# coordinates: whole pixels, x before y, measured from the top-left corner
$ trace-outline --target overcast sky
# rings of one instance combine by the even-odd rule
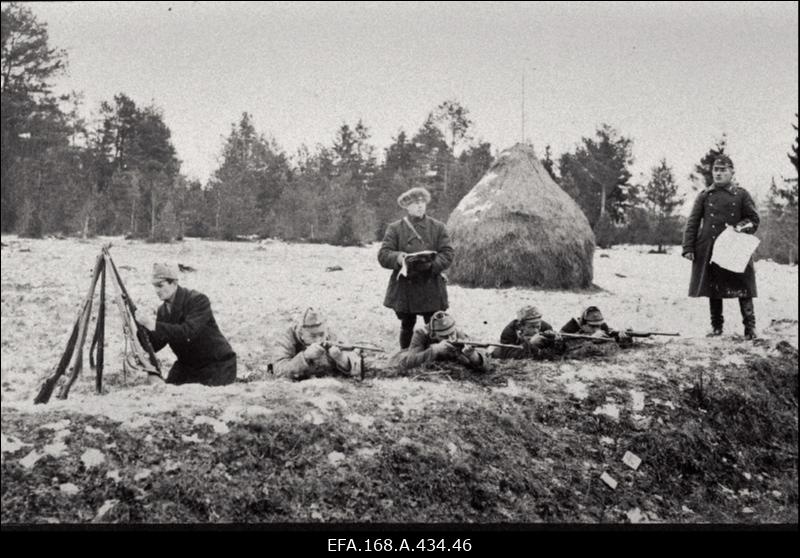
[[[217,165],[223,138],[244,110],[252,113],[258,131],[273,137],[291,155],[302,145],[330,144],[339,125],[362,119],[371,131],[373,144],[382,151],[401,128],[413,134],[433,108],[445,99],[457,99],[470,110],[475,136],[502,150],[521,139],[521,77],[525,73],[526,136],[541,155],[549,142],[556,154],[569,150],[604,121],[634,139],[634,176],[646,172],[665,156],[684,186],[695,162],[725,131],[740,183],[762,197],[772,176],[795,176],[786,156],[795,135],[792,127],[798,107],[798,2],[652,3],[572,3],[472,2],[420,3],[44,2],[28,4],[40,21],[47,22],[51,45],[68,50],[69,72],[57,81],[57,91],[84,91],[86,115],[96,114],[99,103],[122,91],[142,106],[153,102],[162,108],[185,173],[205,181]]]

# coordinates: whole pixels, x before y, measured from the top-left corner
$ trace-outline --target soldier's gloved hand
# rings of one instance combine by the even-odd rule
[[[442,340],[432,345],[433,352],[437,356],[441,356],[456,352],[455,351],[455,348],[452,344],[445,340]]]
[[[407,255],[408,254],[404,252],[400,252],[397,257],[397,264],[402,267],[402,266]]]
[[[622,341],[628,340],[631,338],[630,337],[627,332],[623,330],[623,331],[618,332],[618,339]]]
[[[744,221],[739,223],[735,226],[735,231],[738,232],[743,232],[749,229],[753,228],[753,223],[748,221]]]
[[[604,337],[607,335],[606,334],[602,329],[598,329],[591,334],[591,336],[596,337]]]
[[[531,346],[535,348],[539,348],[545,344],[547,337],[541,333],[537,333],[530,338],[530,342]]]
[[[338,346],[332,345],[328,350],[328,355],[342,368],[349,368],[349,360],[346,354],[344,354]]]
[[[481,359],[480,355],[474,346],[465,343],[461,351],[469,360],[471,362],[475,363],[479,363]]]
[[[326,352],[325,348],[321,344],[317,343],[312,343],[303,351],[304,357],[308,360],[314,360],[318,359],[323,356]]]
[[[683,257],[690,261],[693,261],[694,259],[694,252],[685,252],[683,255]]]

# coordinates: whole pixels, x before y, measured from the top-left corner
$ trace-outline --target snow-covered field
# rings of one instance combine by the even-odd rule
[[[170,245],[149,244],[115,238],[101,238],[85,242],[59,239],[27,240],[4,235],[2,257],[2,387],[4,401],[31,400],[42,379],[58,361],[90,281],[91,269],[102,242],[114,242],[111,252],[132,297],[142,311],[159,303],[148,279],[153,262],[162,261],[190,265],[198,271],[183,274],[181,284],[209,295],[219,326],[239,355],[239,378],[270,380],[266,366],[272,359],[275,338],[309,305],[324,309],[342,337],[395,351],[399,324],[392,311],[382,305],[389,272],[377,264],[378,243],[361,249],[279,242],[245,243],[215,242],[193,239]],[[540,307],[546,320],[558,327],[591,303],[600,306],[612,326],[681,333],[686,346],[714,344],[703,337],[709,328],[707,300],[686,297],[690,266],[673,247],[668,255],[649,254],[646,245],[595,251],[594,282],[601,290],[594,292],[550,291],[516,288],[502,290],[449,287],[450,310],[462,327],[478,340],[496,341],[503,326],[514,317],[517,307],[533,303]],[[754,301],[759,330],[771,339],[798,343],[798,268],[763,261],[755,263],[760,296]],[[121,328],[115,307],[109,306],[106,330],[106,379],[120,376]],[[737,302],[733,299],[725,302],[726,337],[743,332]],[[73,394],[90,393],[94,387],[87,370],[73,388]],[[167,370],[173,356],[167,347],[158,354]],[[663,343],[676,342],[671,338],[659,338]],[[337,265],[342,271],[325,271]]]
[[[593,290],[583,292],[449,287],[450,312],[476,340],[493,341],[522,304],[536,304],[556,328],[590,304],[599,305],[611,326],[681,333],[681,337],[644,340],[637,349],[597,360],[498,364],[498,371],[484,377],[462,377],[447,371],[438,376],[380,377],[388,354],[397,349],[398,319],[382,303],[389,272],[377,264],[378,244],[357,248],[279,242],[235,243],[190,239],[168,246],[112,238],[34,240],[2,237],[2,397],[3,521],[338,521],[796,521],[798,268],[757,261],[758,296],[755,305],[760,341],[744,342],[737,301],[725,302],[726,334],[717,340],[704,338],[709,326],[707,300],[686,297],[690,267],[674,247],[668,255],[650,254],[647,246],[595,251]],[[197,270],[182,274],[181,284],[209,295],[218,323],[239,357],[239,382],[223,387],[145,385],[144,378],[121,379],[122,332],[115,306],[109,305],[106,326],[105,394],[97,396],[88,362],[67,399],[34,406],[33,397],[63,352],[101,245],[111,240],[113,257],[140,312],[158,303],[149,279],[153,262],[181,263]],[[295,383],[268,375],[276,338],[308,305],[323,309],[343,339],[385,348],[387,355],[369,356],[366,382],[324,378]],[[630,449],[645,461],[637,472],[620,462]],[[609,501],[601,474],[609,472],[620,482]],[[174,359],[167,347],[158,354],[166,370]],[[198,485],[196,468],[210,467],[209,478]],[[724,457],[741,450],[746,453],[733,465]]]

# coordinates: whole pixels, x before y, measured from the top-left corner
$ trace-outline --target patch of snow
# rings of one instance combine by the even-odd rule
[[[202,443],[205,441],[196,434],[192,434],[191,436],[183,435],[182,434],[181,438],[183,442],[192,443]]]
[[[509,379],[506,387],[492,388],[492,392],[497,393],[503,394],[514,397],[515,396],[519,396],[527,393],[527,390],[519,387],[516,382],[513,381],[513,379]]]
[[[721,366],[725,366],[729,365],[734,366],[743,366],[746,364],[745,360],[741,355],[737,354],[727,354],[717,362]]]
[[[582,400],[588,397],[588,388],[586,384],[580,381],[574,380],[575,381],[570,381],[564,384],[564,389],[573,397],[578,400]]]
[[[41,459],[45,454],[40,453],[35,450],[33,450],[18,462],[26,469],[29,469],[33,467],[39,459]]]
[[[308,402],[315,406],[322,412],[326,413],[337,407],[345,407],[348,405],[341,396],[329,393],[323,393],[316,396],[308,398]]]
[[[67,495],[71,496],[76,494],[80,492],[80,488],[72,483],[62,483],[59,488],[61,492]]]
[[[311,410],[302,417],[305,422],[309,422],[315,425],[319,425],[325,423],[325,417],[321,413],[316,410]]]
[[[86,468],[89,469],[98,466],[105,462],[105,457],[103,453],[98,450],[93,448],[88,448],[90,449],[85,450],[81,457],[81,460]]]
[[[370,458],[379,453],[381,448],[371,448],[363,447],[365,448],[360,448],[355,451],[356,455],[362,458]]]
[[[67,451],[67,447],[65,443],[59,439],[50,444],[44,446],[43,449],[44,454],[52,456],[57,458],[63,456]]]
[[[199,425],[206,424],[211,425],[215,433],[222,435],[229,433],[229,429],[227,425],[223,422],[219,420],[215,419],[211,417],[201,415],[196,417],[193,423],[195,425]]]
[[[619,408],[614,404],[608,404],[596,408],[593,413],[595,415],[604,415],[609,417],[615,420],[619,420]]]
[[[5,453],[13,453],[26,446],[30,446],[33,444],[22,442],[14,437],[7,437],[2,433],[0,431],[0,452]]]
[[[88,424],[85,428],[85,432],[88,434],[95,434],[106,435],[106,432],[101,429],[95,428]]]
[[[342,452],[333,451],[328,454],[327,459],[330,464],[335,467],[339,465],[343,461],[345,460],[345,456]]]
[[[632,403],[632,409],[635,413],[643,410],[645,406],[645,393],[631,389],[630,392]]]
[[[110,499],[105,501],[98,510],[93,521],[94,522],[100,522],[109,511],[120,502],[115,499]]]
[[[114,470],[106,473],[106,478],[107,478],[116,482],[120,482],[120,475],[118,470]]]
[[[251,417],[267,416],[274,413],[275,411],[266,407],[258,405],[249,405],[245,410],[245,416],[253,418]]]
[[[638,507],[630,510],[625,513],[630,523],[640,523],[646,518]]]

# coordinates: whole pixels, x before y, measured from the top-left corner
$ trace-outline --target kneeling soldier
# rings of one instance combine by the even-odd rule
[[[435,312],[426,326],[415,330],[408,349],[400,359],[400,365],[405,368],[410,368],[437,361],[450,361],[462,364],[476,371],[485,372],[487,368],[487,357],[484,351],[477,349],[469,344],[469,336],[457,328],[455,321],[450,315],[443,311]]]
[[[359,349],[354,351],[342,350],[335,334],[328,329],[321,313],[309,307],[295,325],[289,327],[278,341],[279,353],[273,365],[274,372],[278,376],[299,380],[311,377],[334,375],[360,377],[362,364]]]
[[[159,299],[163,302],[154,316],[146,312],[138,313],[137,319],[148,331],[150,341],[156,353],[168,344],[177,358],[165,381],[170,384],[198,383],[210,386],[221,386],[234,382],[237,371],[237,356],[217,325],[208,296],[178,285],[178,270],[170,264],[156,263],[153,267],[152,283]]]
[[[528,358],[541,359],[561,352],[563,348],[560,335],[554,331],[551,325],[542,319],[542,313],[534,306],[524,306],[517,312],[517,319],[511,321],[503,330],[500,337],[500,343],[510,345],[522,345],[520,349],[505,347],[493,347],[491,353],[493,357],[504,359],[521,359]]]

